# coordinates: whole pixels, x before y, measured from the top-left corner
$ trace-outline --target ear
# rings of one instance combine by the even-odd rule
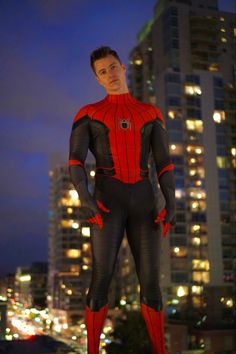
[[[125,64],[122,63],[121,66],[123,68],[124,72],[126,72],[126,68]]]

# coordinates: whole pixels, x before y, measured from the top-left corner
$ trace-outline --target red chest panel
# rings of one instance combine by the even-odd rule
[[[80,111],[74,121],[87,114],[91,120],[90,125],[92,130],[96,124],[104,128],[98,129],[95,135],[98,140],[93,152],[98,163],[103,165],[101,166],[97,165],[98,168],[114,168],[115,173],[112,177],[116,178],[126,183],[134,183],[143,179],[143,175],[148,173],[148,155],[150,144],[150,138],[141,139],[149,122],[152,123],[154,119],[158,118],[164,120],[159,110],[151,105],[145,104],[136,100],[128,93],[120,95],[109,95],[103,100],[97,103],[85,107],[83,112]],[[101,150],[100,147],[103,143],[103,139],[109,145]],[[109,156],[99,156],[110,154],[112,164],[108,166]],[[141,163],[142,155],[145,156],[143,163]],[[141,150],[146,149],[146,154]],[[149,136],[151,133],[151,129],[149,129]]]

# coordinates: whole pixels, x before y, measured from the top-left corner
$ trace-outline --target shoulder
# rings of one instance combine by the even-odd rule
[[[153,119],[155,119],[159,121],[163,124],[165,124],[165,121],[163,115],[158,107],[155,106],[151,104],[147,105],[149,106],[150,113],[152,114]]]
[[[88,104],[80,108],[80,109],[75,116],[73,120],[74,123],[81,119],[87,117],[85,118],[92,119],[94,114],[100,106],[102,106],[104,102],[104,99],[94,103]]]
[[[157,120],[161,121],[161,123],[165,124],[165,121],[163,116],[159,108],[150,103],[146,103],[139,101],[135,99],[136,103],[146,112],[147,112],[152,120],[158,119]]]

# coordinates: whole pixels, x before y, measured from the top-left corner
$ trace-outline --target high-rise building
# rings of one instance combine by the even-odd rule
[[[34,262],[28,267],[18,267],[16,271],[15,278],[15,288],[14,295],[16,300],[30,307],[36,307],[42,309],[47,306],[46,302],[47,296],[47,276],[48,270],[47,263],[43,262]]]
[[[129,59],[129,71],[130,89],[136,98],[159,106],[166,119],[172,158],[175,168],[177,215],[176,225],[167,239],[163,241],[161,279],[169,316],[178,318],[191,316],[201,321],[222,321],[226,323],[232,321],[233,307],[235,302],[236,262],[236,108],[236,14],[219,11],[216,0],[159,0],[155,7],[153,17],[139,33],[137,46],[131,51]]]

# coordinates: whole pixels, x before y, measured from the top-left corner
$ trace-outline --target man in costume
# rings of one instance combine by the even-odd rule
[[[101,101],[83,106],[74,118],[70,141],[69,169],[72,182],[78,192],[84,217],[91,225],[92,271],[91,284],[87,295],[86,320],[88,343],[88,354],[99,354],[99,347],[100,337],[108,309],[108,291],[114,269],[117,256],[125,231],[134,259],[140,286],[140,295],[141,311],[145,321],[151,344],[153,354],[166,354],[164,339],[164,317],[162,299],[159,283],[159,260],[161,235],[166,236],[170,227],[174,223],[175,209],[175,192],[173,168],[169,155],[169,148],[164,119],[159,109],[149,104],[143,103],[133,98],[128,89],[125,76],[126,68],[115,51],[108,47],[101,47],[92,52],[90,59],[91,65],[97,80],[106,90],[107,96]],[[148,158],[151,150],[159,183],[165,199],[165,208],[157,215],[156,211],[154,193],[148,175]],[[93,196],[88,192],[87,179],[84,164],[89,148],[96,160],[95,190]]]

